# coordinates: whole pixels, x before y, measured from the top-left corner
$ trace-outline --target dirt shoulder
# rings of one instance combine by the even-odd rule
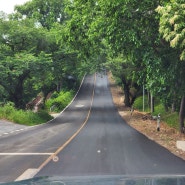
[[[169,127],[166,123],[161,121],[160,127],[160,131],[158,132],[156,128],[156,122],[157,121],[148,119],[144,120],[143,117],[148,113],[143,113],[136,110],[135,109],[133,113],[131,116],[130,108],[124,106],[124,96],[123,92],[120,87],[116,86],[111,74],[110,72],[108,75],[110,86],[111,91],[114,103],[116,106],[121,117],[131,126],[143,134],[150,139],[161,145],[177,156],[185,160],[185,152],[181,150],[176,147],[176,141],[179,140],[185,140],[185,135],[180,133],[180,132],[173,128]]]

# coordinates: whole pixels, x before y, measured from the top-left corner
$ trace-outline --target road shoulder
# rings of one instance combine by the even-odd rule
[[[165,123],[161,122],[160,132],[157,131],[156,126],[156,122],[155,120],[145,119],[144,121],[143,117],[148,113],[143,113],[135,110],[131,116],[130,108],[124,106],[124,95],[122,90],[120,87],[116,86],[112,76],[109,72],[108,77],[110,85],[110,89],[112,94],[113,101],[118,110],[118,111],[120,115],[130,126],[134,128],[138,131],[143,134],[150,139],[154,141],[167,149],[172,153],[181,158],[185,161],[185,151],[181,150],[176,147],[176,142],[180,140],[185,142],[185,136],[175,129],[170,127]]]
[[[19,132],[24,130],[28,128],[29,126],[22,125],[11,122],[7,120],[0,120],[0,137],[3,136],[11,134],[15,132]]]

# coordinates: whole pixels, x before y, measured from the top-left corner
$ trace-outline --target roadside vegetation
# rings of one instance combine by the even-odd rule
[[[156,115],[160,114],[160,119],[165,122],[170,126],[176,129],[179,129],[179,121],[178,112],[171,112],[171,110],[165,110],[165,108],[163,104],[161,103],[159,99],[156,99],[155,101],[154,112],[151,113],[151,111],[150,102],[149,103],[150,99],[146,96],[145,95],[144,106],[144,111],[149,114],[152,113],[150,114],[153,116],[158,116]],[[133,105],[134,109],[135,109],[141,112],[143,111],[143,96],[138,96]]]
[[[72,91],[62,91],[58,93],[56,92],[52,94],[51,98],[47,100],[45,104],[46,108],[49,112],[61,112],[61,110],[62,110],[70,103],[74,96],[74,91],[70,90]]]
[[[51,92],[57,92],[58,94],[65,89],[67,84],[67,91],[74,90],[81,78],[86,73],[91,73],[106,69],[110,70],[124,91],[125,97],[125,105],[131,107],[135,101],[142,93],[143,88],[150,96],[150,101],[152,105],[150,111],[152,114],[159,109],[162,116],[172,112],[164,118],[168,120],[174,120],[172,115],[178,113],[179,129],[184,133],[185,103],[185,32],[184,28],[185,12],[185,5],[183,0],[165,0],[161,1],[145,0],[138,1],[132,0],[121,1],[115,0],[88,0],[84,1],[80,0],[30,0],[24,4],[14,7],[16,11],[12,14],[7,15],[0,11],[0,102],[13,102],[17,110],[25,110],[28,103],[40,93],[42,93],[45,110],[54,109],[58,112],[61,107],[59,98],[55,98],[47,102],[46,99]]]
[[[39,124],[44,123],[48,121],[53,118],[53,117],[49,115],[46,111],[42,110],[41,110],[36,113],[30,110],[27,111],[23,110],[19,109],[21,110],[16,109],[12,103],[7,103],[7,104],[1,107],[0,108],[0,119],[5,119],[13,122],[30,126]]]
[[[4,105],[0,107],[0,119],[4,119],[20,124],[28,125],[29,126],[45,123],[54,118],[49,114],[53,113],[60,112],[70,103],[74,96],[74,91],[70,90],[72,91],[62,91],[59,93],[56,92],[52,94],[51,98],[46,101],[45,106],[44,108],[40,109],[36,112],[35,112],[32,110],[27,110],[19,109],[15,108],[15,105],[11,102],[9,102]]]

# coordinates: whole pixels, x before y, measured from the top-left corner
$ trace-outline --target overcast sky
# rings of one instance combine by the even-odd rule
[[[20,5],[23,4],[28,1],[30,0],[0,0],[0,11],[4,11],[6,13],[12,13],[14,9],[15,4],[16,5]]]

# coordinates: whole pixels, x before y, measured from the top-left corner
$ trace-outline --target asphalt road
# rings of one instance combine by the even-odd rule
[[[41,126],[35,127],[8,135],[4,135],[0,137],[0,182],[4,182],[27,178],[26,175],[46,176],[78,176],[111,175],[163,175],[167,174],[180,175],[185,173],[185,162],[154,142],[150,140],[126,124],[119,115],[113,103],[109,88],[107,76],[101,75],[96,75],[96,79],[94,82],[94,76],[87,76],[85,79],[81,89],[73,103],[58,117],[50,122]],[[77,131],[80,131],[77,136]]]
[[[68,108],[61,114],[55,119],[46,124],[34,127],[26,128],[17,132],[10,132],[8,133],[6,128],[7,134],[1,134],[0,137],[0,182],[10,182],[15,180],[23,175],[22,179],[27,178],[27,174],[24,176],[25,172],[31,170],[35,173],[37,170],[44,162],[50,156],[57,151],[57,149],[64,145],[69,138],[79,129],[86,120],[91,106],[92,96],[93,90],[94,76],[87,76],[84,81],[80,90],[76,98]],[[12,123],[12,130],[14,126]]]
[[[57,162],[51,161],[36,175],[39,176],[79,176],[114,175],[173,175],[185,175],[185,162],[181,159],[170,153],[169,151],[150,140],[126,124],[122,118],[119,115],[113,103],[109,87],[107,76],[97,75],[95,89],[94,99],[89,119],[86,125],[76,137],[75,139],[70,142],[68,146],[63,149],[58,155],[59,160]]]

